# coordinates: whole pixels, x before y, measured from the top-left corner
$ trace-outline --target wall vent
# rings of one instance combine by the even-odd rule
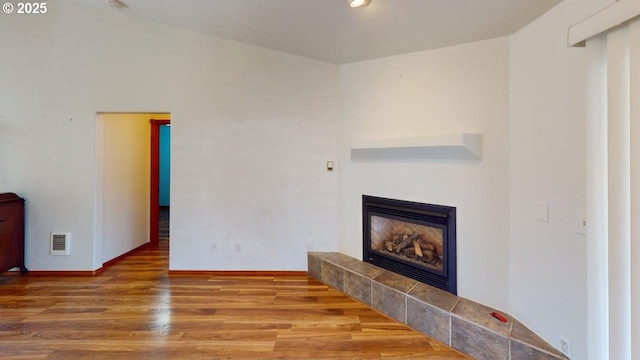
[[[70,233],[58,232],[52,232],[50,238],[50,251],[51,255],[70,255]]]

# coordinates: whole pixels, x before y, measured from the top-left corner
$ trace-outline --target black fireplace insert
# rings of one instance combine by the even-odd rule
[[[456,208],[454,207],[390,199],[363,195],[363,260],[378,266],[457,295],[456,262]]]

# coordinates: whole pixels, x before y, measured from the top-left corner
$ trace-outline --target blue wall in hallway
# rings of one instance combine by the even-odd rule
[[[170,147],[171,139],[170,126],[162,125],[160,128],[159,144],[160,142],[159,157],[159,206],[170,206]]]

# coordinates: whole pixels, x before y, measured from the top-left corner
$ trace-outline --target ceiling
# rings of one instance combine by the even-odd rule
[[[121,9],[112,8],[103,0],[70,0],[75,2],[121,12],[175,26],[188,28],[202,33],[337,64],[341,64],[467,43],[512,34],[559,3],[562,0],[371,0],[371,4],[363,8],[350,8],[345,0],[122,0],[129,7]]]

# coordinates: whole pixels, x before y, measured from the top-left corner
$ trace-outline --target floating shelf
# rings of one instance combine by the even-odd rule
[[[482,158],[482,135],[478,134],[474,134],[460,133],[461,134],[440,135],[417,137],[382,139],[354,139],[351,143],[351,155],[353,159],[451,159],[478,160]]]

